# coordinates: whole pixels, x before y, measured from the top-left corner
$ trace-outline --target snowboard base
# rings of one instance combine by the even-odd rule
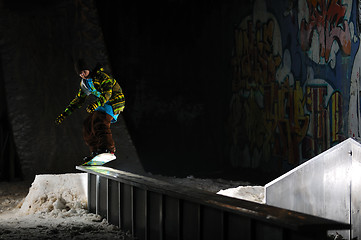
[[[114,154],[110,153],[103,153],[96,156],[89,161],[82,164],[81,166],[100,166],[105,164],[116,159],[116,156]]]

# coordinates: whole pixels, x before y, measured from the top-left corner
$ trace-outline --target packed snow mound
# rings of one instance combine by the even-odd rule
[[[37,213],[70,214],[74,213],[75,214],[86,211],[87,207],[87,173],[73,173],[75,174],[43,175],[37,175],[29,190],[28,194],[24,200],[19,213],[27,215]]]
[[[116,226],[108,223],[102,216],[87,211],[87,173],[80,173],[78,174],[44,175],[37,175],[30,187],[30,182],[25,185],[26,192],[22,190],[19,196],[13,193],[16,189],[13,183],[7,185],[0,182],[0,239],[26,239],[30,240],[51,239],[133,239],[130,233],[124,232]],[[21,205],[21,199],[24,201]]]
[[[261,203],[265,203],[264,194],[264,187],[262,186],[238,186],[240,187],[226,189],[224,190],[220,190],[217,194],[223,195],[240,199],[256,202]]]

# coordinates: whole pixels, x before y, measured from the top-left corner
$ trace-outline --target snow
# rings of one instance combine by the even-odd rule
[[[78,174],[42,175],[37,175],[30,188],[26,189],[26,183],[0,183],[0,239],[69,239],[133,239],[129,233],[125,233],[115,226],[109,223],[100,216],[87,211],[87,177],[85,172]]]
[[[116,226],[110,224],[100,216],[87,211],[87,173],[74,173],[70,174],[51,174],[37,175],[29,188],[30,182],[7,183],[5,182],[0,182],[0,239],[65,239],[133,239],[130,234],[124,232]],[[151,176],[155,178],[173,183],[196,188],[232,197],[264,203],[263,186],[250,186],[248,182],[235,181],[231,181],[220,179],[200,179],[190,176],[183,178],[156,176]]]
[[[40,212],[43,213],[50,213],[53,215],[61,215],[65,213],[68,215],[77,214],[78,211],[82,211],[87,208],[87,175],[85,172],[80,174],[45,175],[37,175],[30,189],[29,193],[26,197],[19,211],[20,214],[32,214]]]
[[[169,177],[162,176],[158,175],[152,175],[153,178],[171,183],[195,188],[215,193],[226,196],[245,200],[252,201],[259,203],[265,203],[264,194],[264,186],[257,186],[253,185],[249,182],[241,181],[236,181],[221,179],[206,179],[196,178],[191,175],[185,178]]]
[[[118,239],[129,240],[134,239],[129,232],[124,232],[116,226],[110,224],[100,216],[87,211],[87,177],[86,173],[79,173],[75,174],[64,174],[54,175],[50,174],[42,175],[37,175],[32,183],[28,182],[0,182],[0,239],[26,239],[30,240],[41,239]],[[195,188],[231,197],[265,204],[263,186],[253,186],[250,182],[232,181],[221,179],[201,179],[190,176],[184,178],[168,177],[155,175],[154,178],[172,183]],[[327,239],[343,239],[342,236],[336,233],[336,235],[329,235]]]
[[[240,187],[225,189],[226,190],[221,190],[217,192],[219,194],[235,198],[261,203],[265,204],[264,191],[264,187],[262,186],[238,186]]]

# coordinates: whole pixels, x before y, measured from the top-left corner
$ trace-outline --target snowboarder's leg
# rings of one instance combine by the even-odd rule
[[[115,148],[115,144],[112,135],[110,127],[111,121],[113,117],[105,113],[97,111],[95,111],[93,115],[93,131],[95,136],[97,140],[97,151],[102,152],[110,152],[114,153],[116,149]]]
[[[83,125],[83,138],[86,143],[89,147],[91,153],[95,153],[97,150],[98,141],[93,130],[93,117],[94,113],[92,113],[84,120]]]

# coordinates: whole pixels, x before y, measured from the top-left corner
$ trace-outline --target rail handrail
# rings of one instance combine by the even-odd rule
[[[177,199],[188,202],[230,213],[250,220],[264,223],[287,231],[311,233],[316,231],[325,233],[330,230],[348,230],[351,228],[350,224],[335,221],[311,215],[301,213],[263,204],[240,199],[233,198],[202,190],[163,181],[147,176],[139,175],[103,166],[78,166],[77,169],[88,173],[88,175],[93,175],[131,186],[143,190],[157,193]]]

